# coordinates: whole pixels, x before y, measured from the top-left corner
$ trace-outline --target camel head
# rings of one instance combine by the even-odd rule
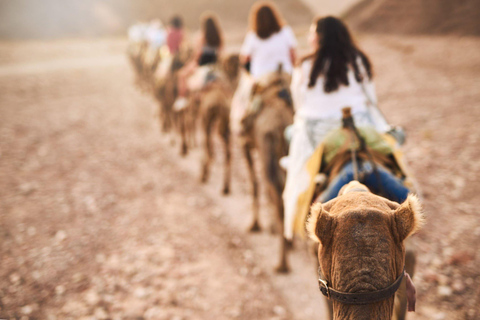
[[[390,286],[403,274],[405,255],[404,241],[421,227],[423,220],[423,216],[418,198],[412,194],[401,204],[387,200],[370,192],[367,187],[355,181],[343,187],[337,198],[323,204],[315,203],[311,209],[311,214],[307,224],[307,229],[310,237],[319,243],[318,256],[322,276],[330,288],[343,293],[364,293],[373,292],[384,289]],[[366,304],[348,304],[333,300],[334,319],[391,319],[394,305],[394,295],[384,300]]]
[[[224,58],[222,62],[222,66],[224,71],[228,78],[231,83],[235,83],[238,79],[240,71],[240,62],[239,55],[237,54],[231,54]]]

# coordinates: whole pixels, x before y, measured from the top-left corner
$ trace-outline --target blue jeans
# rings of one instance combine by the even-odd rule
[[[392,201],[402,203],[407,198],[409,191],[403,184],[402,180],[396,177],[390,172],[377,164],[378,178],[370,162],[364,162],[360,164],[359,162],[359,173],[363,172],[364,176],[364,180],[363,182],[373,193],[378,194]],[[340,190],[343,186],[354,180],[354,171],[352,162],[345,165],[321,195],[319,200],[323,203],[337,197]]]

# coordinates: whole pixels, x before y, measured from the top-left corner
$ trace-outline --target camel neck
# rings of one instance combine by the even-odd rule
[[[369,320],[373,319],[380,320],[390,320],[392,316],[393,312],[394,302],[394,296],[386,300],[372,304],[364,305],[348,305],[340,303],[335,301],[333,304],[334,316],[334,320]]]

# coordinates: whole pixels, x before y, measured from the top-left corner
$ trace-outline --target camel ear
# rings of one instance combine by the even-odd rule
[[[419,230],[424,223],[424,218],[421,205],[419,200],[417,196],[410,194],[407,198],[401,205],[396,208],[394,212],[397,229],[401,241],[402,241]]]
[[[328,213],[320,202],[317,202],[312,205],[310,212],[310,216],[306,222],[306,226],[307,232],[310,238],[316,242],[321,242],[323,245],[330,238],[333,232],[333,216]]]

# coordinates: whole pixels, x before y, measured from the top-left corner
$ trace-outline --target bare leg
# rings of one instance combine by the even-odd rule
[[[188,91],[188,87],[187,80],[195,71],[197,67],[196,63],[192,61],[192,62],[188,63],[182,68],[178,71],[178,79],[177,83],[178,89],[178,96],[183,97],[187,95]]]
[[[178,88],[178,96],[183,97],[185,97],[187,94],[187,76],[183,70],[182,70],[179,72],[177,84]]]

